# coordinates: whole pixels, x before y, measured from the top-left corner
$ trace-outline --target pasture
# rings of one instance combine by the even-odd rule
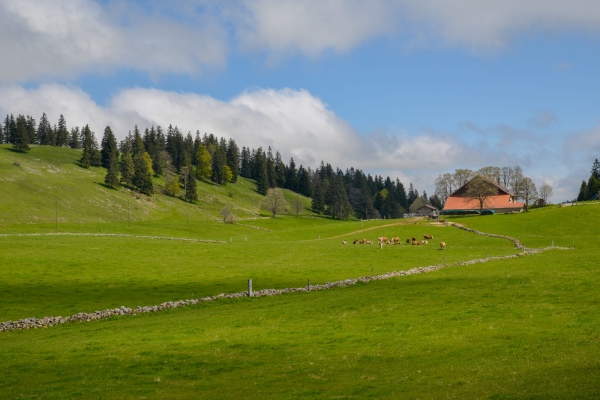
[[[573,250],[552,250],[519,258],[457,267],[325,291],[211,302],[157,313],[119,317],[88,323],[71,323],[51,328],[0,333],[0,392],[4,398],[278,398],[486,398],[493,399],[600,398],[600,271],[598,267],[600,230],[596,222],[600,204],[574,207],[537,209],[525,214],[459,218],[452,221],[486,232],[516,236],[529,247],[576,246]],[[479,236],[456,228],[414,220],[336,221],[317,217],[305,210],[300,217],[267,218],[258,208],[249,181],[221,193],[206,184],[204,197],[214,199],[214,204],[197,203],[188,214],[185,202],[157,194],[151,200],[135,199],[125,191],[110,192],[118,204],[135,203],[139,207],[132,221],[92,200],[95,190],[108,190],[96,184],[100,171],[82,176],[72,189],[79,199],[69,212],[66,208],[56,230],[53,211],[43,199],[45,191],[26,199],[22,186],[63,187],[54,174],[47,185],[31,182],[22,170],[9,178],[17,197],[0,197],[4,213],[0,225],[0,320],[71,314],[121,306],[133,307],[246,290],[246,279],[253,278],[254,289],[296,287],[350,278],[410,268],[518,253],[510,241]],[[402,239],[434,235],[428,246],[392,245],[351,245],[354,238],[398,237]],[[238,225],[217,222],[219,208],[237,196],[248,212]],[[216,240],[223,244],[134,237],[151,236]],[[2,153],[0,164],[2,184],[9,182],[5,173],[13,156]],[[62,171],[78,175],[72,152]],[[32,152],[21,161],[26,162],[52,164],[48,158],[33,159]],[[122,234],[130,237],[84,235],[101,233]],[[445,251],[438,250],[440,239],[449,245]],[[64,232],[75,233],[81,236],[45,235]]]

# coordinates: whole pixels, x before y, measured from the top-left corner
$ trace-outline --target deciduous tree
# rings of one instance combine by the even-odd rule
[[[267,194],[263,202],[264,207],[270,212],[272,213],[275,219],[279,214],[287,212],[288,206],[282,191],[278,188],[270,188],[267,190]]]
[[[474,200],[478,202],[480,211],[483,211],[484,206],[488,203],[489,198],[498,194],[498,190],[496,186],[486,178],[481,176],[477,176],[471,180],[468,184],[467,188],[464,195],[465,201],[470,201]]]

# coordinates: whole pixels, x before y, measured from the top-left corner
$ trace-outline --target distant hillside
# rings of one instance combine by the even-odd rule
[[[148,197],[122,187],[116,190],[103,185],[106,169],[100,167],[82,168],[78,162],[81,156],[81,150],[66,148],[33,145],[29,153],[14,152],[9,145],[0,145],[0,225],[19,224],[50,224],[55,222],[57,204],[59,223],[109,222],[127,221],[129,204],[130,218],[135,221],[185,216],[187,206],[196,216],[205,215],[207,219],[220,218],[220,210],[227,204],[239,218],[250,218],[269,214],[259,208],[264,197],[257,192],[255,181],[240,177],[237,183],[223,186],[203,181],[197,181],[198,202],[189,205],[182,199],[158,193]],[[301,214],[312,215],[309,198],[300,195],[303,206]],[[283,189],[291,208],[297,194]],[[161,177],[154,179],[155,191],[161,191],[164,181]]]

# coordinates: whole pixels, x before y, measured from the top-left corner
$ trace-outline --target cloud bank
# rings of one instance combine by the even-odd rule
[[[296,55],[316,57],[330,51],[337,53],[348,52],[375,38],[383,38],[413,47],[441,47],[448,46],[479,52],[497,51],[506,47],[516,35],[533,32],[558,33],[567,31],[586,32],[596,35],[600,30],[600,3],[594,0],[499,0],[483,2],[479,0],[374,0],[367,2],[356,0],[241,0],[226,2],[205,0],[139,3],[116,0],[104,2],[89,0],[22,0],[18,1],[0,0],[0,54],[5,55],[0,73],[0,84],[52,78],[72,78],[84,73],[112,72],[115,68],[143,71],[152,76],[164,74],[184,74],[196,76],[205,70],[225,67],[230,53],[237,51],[266,54],[268,59]]]

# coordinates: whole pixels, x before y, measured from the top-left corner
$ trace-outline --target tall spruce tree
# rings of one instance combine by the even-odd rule
[[[591,173],[598,179],[600,179],[600,163],[597,158],[595,160],[592,167]]]
[[[298,178],[296,166],[293,157],[290,160],[289,164],[286,171],[286,188],[295,192],[299,191],[298,190]]]
[[[29,138],[27,130],[27,123],[25,117],[22,115],[18,115],[16,123],[17,127],[16,132],[16,136],[13,144],[13,148],[18,151],[23,152],[27,152],[30,150],[29,143]]]
[[[121,175],[121,180],[126,186],[131,187],[133,184],[133,179],[135,172],[135,168],[132,157],[130,153],[124,153],[121,157],[120,171]]]
[[[52,145],[51,140],[51,126],[49,120],[44,112],[39,121],[37,132],[37,142],[42,145]]]
[[[250,152],[249,148],[243,147],[242,148],[240,166],[240,175],[245,178],[251,178],[252,175],[250,161]]]
[[[58,126],[56,132],[56,146],[60,147],[64,147],[68,146],[69,138],[69,132],[67,128],[66,121],[63,115],[61,114],[59,118]]]
[[[185,198],[188,202],[193,202],[198,200],[196,181],[194,170],[190,164],[187,169],[186,189]]]
[[[310,177],[309,171],[301,165],[298,170],[298,193],[299,193],[307,197],[311,197],[313,192],[312,187],[312,183]]]
[[[257,181],[257,192],[263,195],[266,195],[268,190],[270,187],[268,176],[267,165],[266,158],[262,158],[258,161],[260,164],[259,169],[259,173],[256,179]]]
[[[226,184],[225,175],[226,155],[222,148],[217,147],[213,155],[212,162],[212,173],[211,180],[218,184]]]
[[[230,139],[228,143],[227,150],[227,164],[231,170],[232,176],[231,182],[236,183],[240,173],[239,168],[240,160],[239,149],[236,143],[233,139]]]
[[[37,137],[36,122],[34,118],[30,116],[27,116],[27,130],[29,139],[29,143],[32,144],[37,143]]]
[[[286,169],[285,165],[282,160],[281,156],[279,152],[276,152],[275,158],[276,180],[277,187],[286,187]]]
[[[117,187],[119,183],[119,168],[118,164],[117,155],[113,154],[110,159],[107,173],[104,180],[105,184],[113,188]]]
[[[77,149],[81,148],[80,136],[79,127],[75,127],[71,129],[71,132],[69,142],[69,146],[73,149]]]
[[[114,135],[110,126],[106,126],[101,144],[101,163],[104,168],[109,168],[113,158],[118,159],[118,148],[116,139]]]

